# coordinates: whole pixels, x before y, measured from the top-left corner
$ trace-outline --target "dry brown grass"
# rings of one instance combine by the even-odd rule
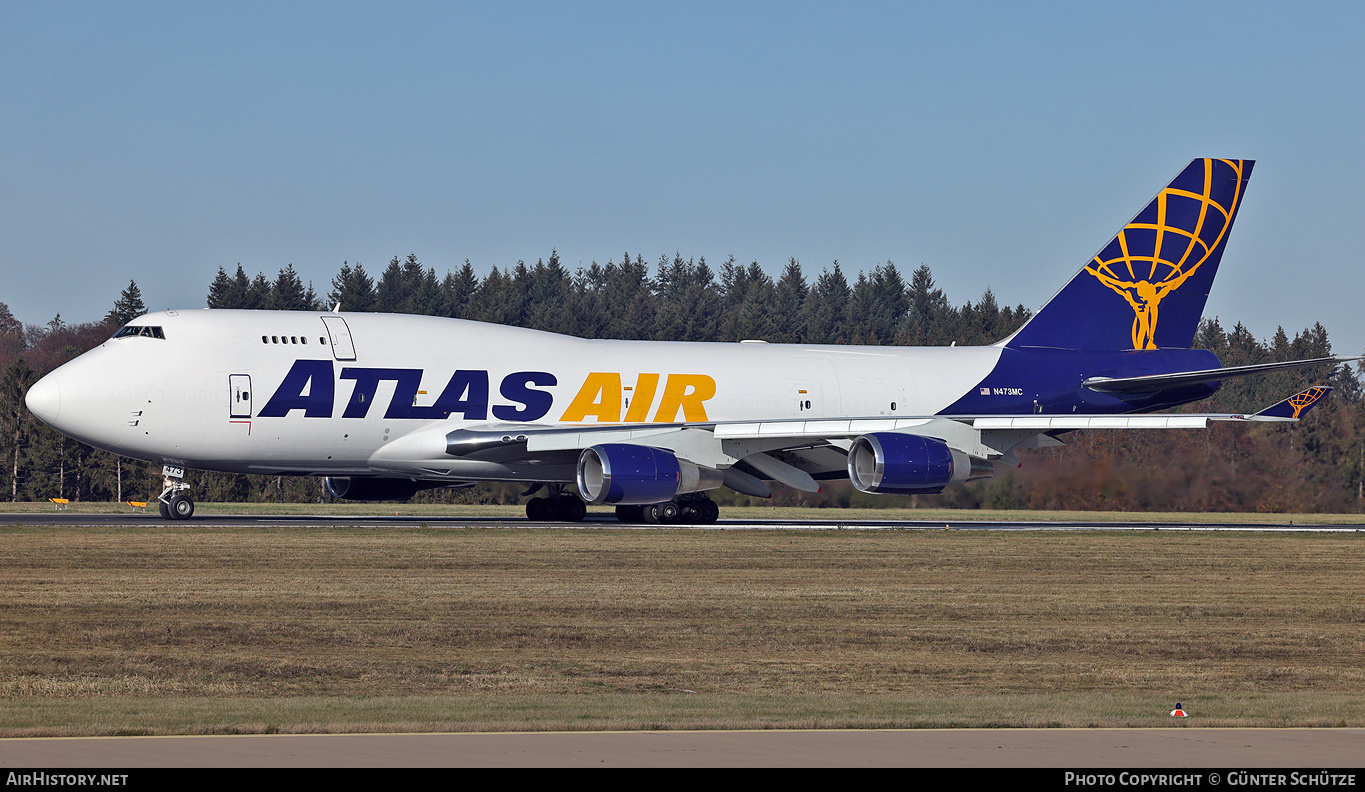
[[[0,734],[444,729],[998,725],[1155,725],[1179,699],[1206,725],[1365,725],[1365,603],[1365,562],[1359,534],[1133,533],[900,531],[535,530],[446,527],[421,529],[223,529],[170,525],[140,529],[0,528]]]

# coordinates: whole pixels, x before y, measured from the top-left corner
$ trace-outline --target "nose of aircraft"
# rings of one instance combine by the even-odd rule
[[[49,425],[53,424],[58,416],[61,404],[60,386],[55,374],[49,374],[30,387],[25,398],[25,402],[30,412]]]

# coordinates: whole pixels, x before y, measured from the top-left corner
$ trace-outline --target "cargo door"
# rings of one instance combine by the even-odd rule
[[[320,317],[326,328],[335,359],[341,361],[353,361],[357,359],[351,335],[347,323],[340,315]]]

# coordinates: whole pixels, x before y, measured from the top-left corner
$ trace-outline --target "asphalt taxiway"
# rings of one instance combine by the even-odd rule
[[[1073,521],[897,520],[845,519],[822,513],[807,519],[722,519],[711,525],[659,525],[622,523],[607,514],[591,513],[582,523],[535,522],[522,517],[481,517],[394,515],[390,516],[240,515],[198,515],[184,523],[169,522],[153,512],[88,514],[66,511],[0,513],[0,525],[51,525],[77,527],[151,527],[177,524],[208,528],[258,527],[281,528],[358,527],[411,528],[443,526],[658,529],[691,528],[725,530],[913,530],[1160,531],[1365,532],[1365,523],[1294,524],[1290,521],[1269,523],[1227,522],[1155,522],[1125,519]]]
[[[1014,729],[767,731],[688,731],[428,734],[272,735],[0,739],[0,766],[42,768],[50,774],[58,768],[227,767],[867,767],[1222,768],[1223,780],[1194,769],[1200,780],[1186,785],[1214,786],[1247,768],[1294,767],[1301,774],[1359,766],[1365,753],[1365,729],[1241,729],[1174,727],[1155,729]],[[1354,783],[1365,783],[1358,773]]]

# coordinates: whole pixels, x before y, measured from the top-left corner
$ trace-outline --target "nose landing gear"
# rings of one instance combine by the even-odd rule
[[[194,503],[189,493],[190,485],[183,483],[184,468],[167,465],[163,467],[163,489],[158,498],[158,511],[164,519],[175,520],[188,520],[193,516],[195,508]]]

